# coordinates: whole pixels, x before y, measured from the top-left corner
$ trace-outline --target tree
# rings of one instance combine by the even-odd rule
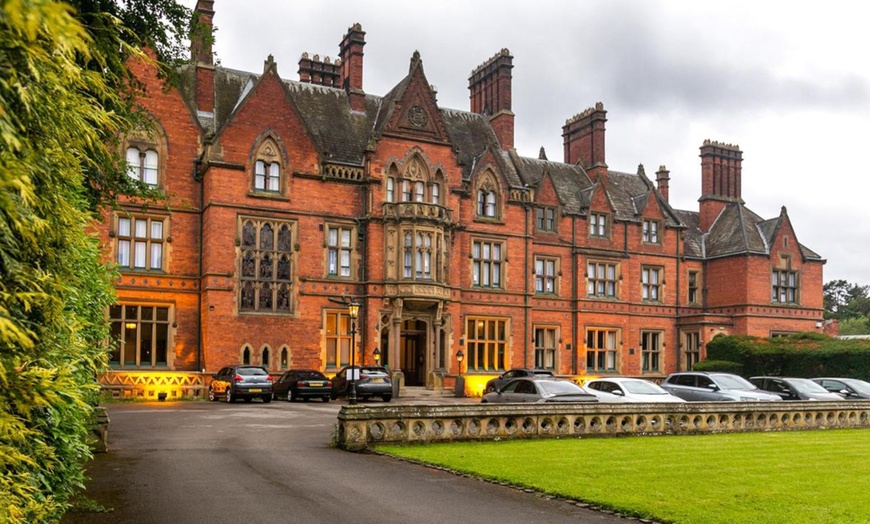
[[[823,285],[823,295],[825,314],[826,318],[843,319],[853,317],[866,316],[870,308],[870,286],[864,286],[850,283],[845,280],[833,280]]]
[[[75,488],[84,484],[83,462],[91,456],[86,442],[98,393],[96,374],[106,367],[105,343],[108,333],[104,310],[112,303],[111,270],[101,262],[100,245],[88,232],[99,207],[119,192],[142,190],[129,183],[114,137],[136,125],[135,84],[123,66],[142,41],[160,43],[160,33],[168,27],[153,23],[165,13],[145,6],[171,6],[169,0],[123,1],[124,9],[104,0],[76,2],[83,25],[70,5],[52,0],[4,0],[0,9],[0,470],[0,522],[57,522]],[[143,20],[139,33],[131,32],[120,23]]]

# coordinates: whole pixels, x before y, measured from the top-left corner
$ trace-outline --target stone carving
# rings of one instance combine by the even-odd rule
[[[427,112],[421,105],[414,105],[409,110],[407,114],[407,120],[412,127],[423,128],[427,126],[429,119]]]

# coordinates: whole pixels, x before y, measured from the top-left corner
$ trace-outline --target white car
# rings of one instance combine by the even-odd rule
[[[594,379],[586,382],[584,386],[588,391],[597,396],[601,402],[664,403],[684,403],[684,400],[669,393],[655,383],[646,380],[624,377]]]

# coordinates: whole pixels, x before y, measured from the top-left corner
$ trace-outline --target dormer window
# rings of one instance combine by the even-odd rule
[[[484,217],[489,217],[496,218],[496,194],[494,190],[482,189],[478,191],[478,208],[477,215]]]
[[[650,244],[659,244],[659,221],[645,219],[643,222],[643,242]]]
[[[275,141],[270,138],[266,138],[257,149],[253,166],[253,189],[255,192],[278,193],[282,193],[282,157],[279,149]]]
[[[591,237],[607,238],[608,234],[608,219],[607,215],[599,213],[592,213],[589,217],[589,233]]]

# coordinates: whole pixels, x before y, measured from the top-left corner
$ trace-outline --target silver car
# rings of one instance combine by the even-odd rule
[[[599,397],[600,401],[605,402],[657,403],[684,403],[684,400],[671,394],[653,382],[641,379],[625,377],[613,377],[609,378],[594,379],[584,383],[584,388]]]
[[[784,400],[801,400],[838,401],[843,399],[842,395],[830,392],[817,383],[805,378],[781,377],[766,377],[760,376],[749,378],[750,382],[757,386],[759,389],[779,395]]]
[[[575,383],[565,380],[528,377],[514,379],[498,391],[485,394],[482,399],[481,403],[541,403],[564,402],[598,402],[598,398],[586,391]]]
[[[748,381],[737,375],[727,373],[711,372],[679,372],[670,374],[662,383],[661,387],[670,393],[687,401],[780,401],[783,399],[777,395],[761,391]]]

